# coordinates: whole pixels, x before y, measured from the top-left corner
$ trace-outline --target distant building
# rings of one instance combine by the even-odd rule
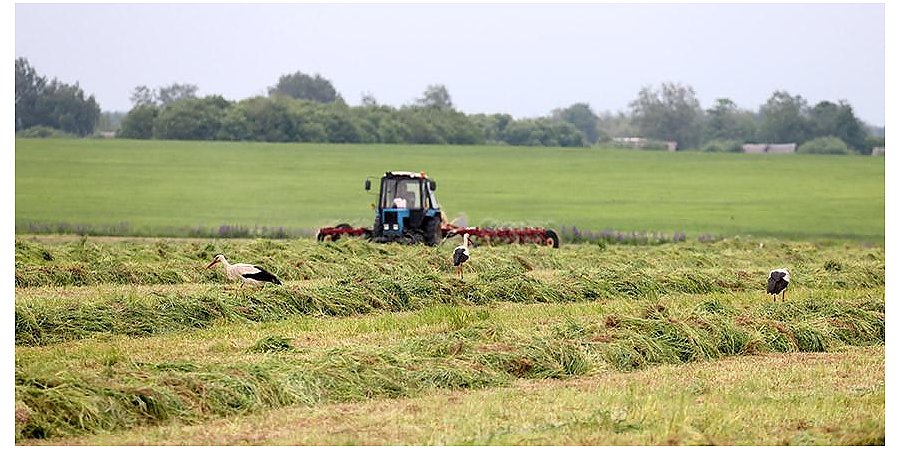
[[[770,144],[744,144],[742,147],[744,153],[769,153],[780,154],[795,153],[797,148],[797,143],[788,143]]]
[[[766,150],[767,153],[780,153],[778,154],[787,153],[795,153],[797,148],[797,143],[784,143],[782,144],[769,144]]]
[[[612,139],[617,145],[615,146],[620,147],[638,149],[652,149],[674,151],[678,150],[678,143],[675,141],[663,141],[655,140],[639,137],[615,137]]]
[[[613,141],[623,144],[627,144],[633,148],[641,148],[647,143],[647,139],[638,137],[614,137]]]
[[[744,153],[766,153],[767,144],[744,144],[742,147]]]
[[[874,147],[872,150],[872,156],[884,156],[885,154],[885,147]]]

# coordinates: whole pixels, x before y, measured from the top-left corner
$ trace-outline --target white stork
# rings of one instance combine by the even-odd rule
[[[778,294],[782,294],[782,300],[785,300],[785,291],[790,281],[790,274],[786,268],[771,270],[767,283],[767,294],[773,295],[773,301],[775,301]]]
[[[230,264],[223,254],[217,254],[212,262],[207,266],[207,270],[220,262],[223,264],[226,276],[230,280],[240,280],[242,284],[246,282],[253,285],[257,285],[266,282],[277,284],[282,284],[280,280],[273,274],[258,266],[244,263]]]
[[[465,233],[463,236],[463,243],[455,248],[453,255],[453,264],[456,268],[456,270],[461,280],[462,278],[463,264],[468,260],[470,256],[468,247],[469,239],[469,234]]]

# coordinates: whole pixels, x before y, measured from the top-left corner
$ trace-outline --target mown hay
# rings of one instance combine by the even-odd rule
[[[578,376],[603,367],[624,371],[639,370],[653,365],[679,363],[761,352],[830,351],[845,345],[884,344],[884,317],[877,302],[830,302],[813,308],[800,302],[775,308],[767,304],[751,308],[725,308],[723,312],[708,311],[709,301],[683,306],[647,302],[637,315],[621,314],[590,319],[567,317],[544,331],[509,329],[492,324],[477,308],[465,315],[459,307],[441,307],[427,312],[451,326],[446,331],[407,339],[388,347],[341,346],[314,353],[290,351],[289,338],[268,335],[251,348],[266,356],[254,363],[200,365],[183,361],[149,364],[129,361],[120,355],[104,356],[104,371],[73,374],[55,367],[52,362],[33,361],[16,372],[17,440],[97,432],[166,422],[176,418],[185,422],[199,421],[210,415],[225,416],[276,407],[411,396],[433,388],[469,389],[504,385],[517,378],[544,379]],[[793,313],[783,321],[769,318],[773,311]]]

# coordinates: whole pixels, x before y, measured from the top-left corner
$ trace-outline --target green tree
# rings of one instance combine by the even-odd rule
[[[130,100],[133,107],[148,105],[158,105],[158,103],[156,91],[144,85],[141,85],[134,88],[130,96]]]
[[[70,85],[55,79],[48,81],[43,77],[23,58],[18,58],[16,62],[15,127],[17,131],[40,125],[51,127],[81,136],[93,133],[99,121],[101,112],[93,96],[87,96],[77,83]]]
[[[858,153],[866,152],[866,134],[863,124],[855,115],[851,106],[843,100],[837,104],[827,101],[821,101],[810,110],[809,115],[814,137],[833,136],[839,138]]]
[[[152,89],[144,85],[141,85],[134,88],[130,96],[131,101],[133,106],[148,105],[155,105],[165,107],[181,100],[197,98],[198,86],[191,84],[187,84],[173,83],[173,84]]]
[[[174,83],[170,85],[158,88],[157,95],[157,100],[161,106],[165,107],[179,101],[187,99],[193,99],[197,98],[198,87],[196,85]]]
[[[317,74],[310,76],[299,71],[292,74],[282,75],[275,86],[268,89],[269,96],[287,96],[295,99],[308,100],[321,103],[329,103],[337,101],[340,97],[330,81]]]
[[[576,103],[566,108],[558,109],[553,112],[553,117],[573,125],[582,133],[587,143],[590,145],[597,143],[601,136],[602,131],[599,128],[599,118],[591,109],[587,103]]]
[[[188,98],[177,101],[162,109],[154,122],[154,137],[163,139],[184,140],[212,140],[218,137],[224,119],[231,104],[220,96],[208,96],[203,98]]]
[[[402,121],[399,113],[395,108],[385,105],[379,105],[374,100],[370,102],[364,101],[362,107],[352,109],[351,112],[355,117],[357,121],[366,131],[366,133],[372,136],[373,142],[390,143],[405,143],[409,140],[410,131]]]
[[[756,130],[755,115],[750,111],[742,110],[731,100],[727,98],[717,98],[714,106],[706,111],[703,140],[704,142],[719,141],[727,141],[750,142],[755,139]]]
[[[53,80],[45,86],[38,100],[36,107],[37,115],[43,123],[42,124],[84,137],[94,132],[99,121],[101,111],[93,96],[85,97],[83,90],[76,84],[70,85]]]
[[[641,89],[636,100],[630,104],[633,121],[644,137],[667,141],[677,141],[680,148],[689,148],[698,145],[701,131],[703,111],[692,87],[674,83],[663,83],[658,91],[647,86]]]
[[[785,91],[775,91],[765,104],[760,107],[761,123],[759,133],[761,140],[771,143],[796,143],[801,144],[812,136],[812,127],[808,117],[808,106],[806,100],[801,96],[793,96]]]
[[[47,81],[45,77],[40,76],[24,57],[15,59],[15,131],[19,131],[26,128],[33,126],[41,122],[37,116],[37,102],[46,85]]]
[[[154,124],[156,119],[159,114],[159,107],[154,104],[139,104],[131,109],[122,120],[122,124],[117,133],[117,137],[136,139],[152,139],[154,136]]]
[[[275,142],[287,142],[299,140],[296,117],[291,110],[290,99],[277,97],[255,97],[240,101],[228,110],[218,134],[219,138],[229,140],[245,140]]]
[[[424,92],[422,97],[418,98],[416,101],[416,105],[424,108],[445,109],[450,110],[454,109],[454,106],[447,88],[443,85],[438,84],[436,85],[429,85]]]
[[[536,119],[525,119],[516,121],[508,125],[504,133],[504,141],[511,145],[536,146],[544,146],[553,147],[557,146],[568,147],[581,147],[586,145],[584,137],[580,131],[571,124],[547,118],[540,118]]]
[[[632,117],[624,112],[613,113],[606,111],[599,115],[598,120],[598,126],[601,132],[601,138],[612,137],[626,137],[637,136],[639,132],[633,122]]]
[[[476,114],[468,117],[474,126],[480,130],[486,142],[493,143],[503,142],[503,138],[505,131],[509,124],[513,122],[512,116],[508,114],[500,114],[499,113],[490,115],[484,114]]]
[[[371,141],[373,138],[365,133],[365,131],[349,112],[347,108],[328,108],[322,110],[318,115],[318,123],[323,123],[328,137],[326,141],[336,143],[357,143]]]

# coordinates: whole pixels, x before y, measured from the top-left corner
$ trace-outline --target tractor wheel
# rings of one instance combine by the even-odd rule
[[[544,245],[554,248],[559,248],[560,242],[558,235],[553,229],[548,229],[544,231]]]
[[[432,218],[426,223],[424,228],[425,236],[425,243],[430,246],[435,246],[441,243],[442,239],[441,223],[438,218]]]
[[[380,217],[376,216],[372,230],[370,240],[378,238],[383,235],[383,231]]]

